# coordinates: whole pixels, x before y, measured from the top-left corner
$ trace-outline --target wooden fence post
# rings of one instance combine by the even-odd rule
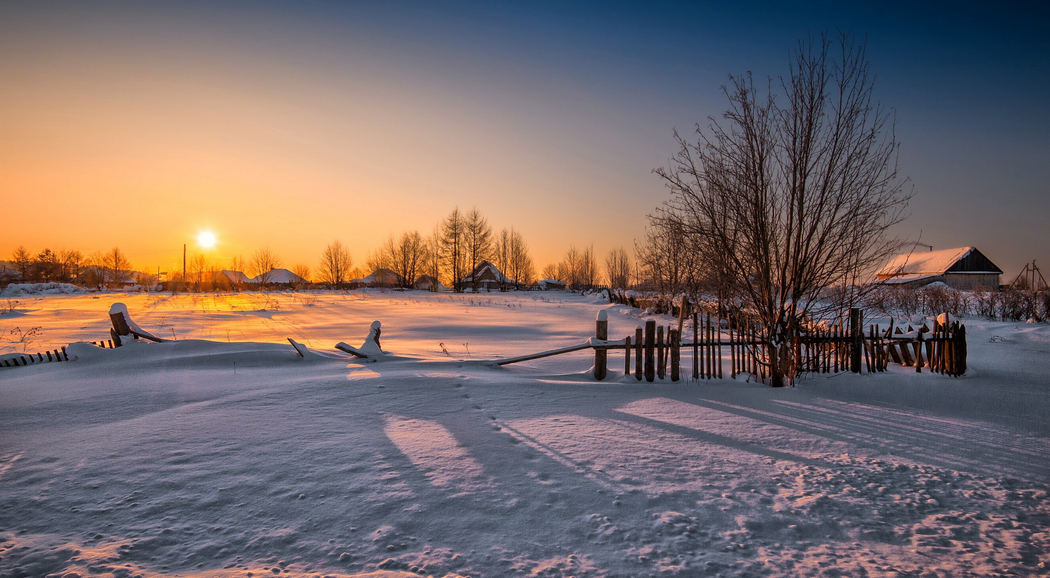
[[[627,336],[625,339],[625,362],[624,377],[630,376],[631,372],[631,348],[632,350],[631,336]]]
[[[850,308],[850,334],[852,339],[851,358],[851,369],[853,373],[861,373],[862,353],[863,340],[862,323],[862,311],[858,308]]]
[[[657,377],[662,380],[665,376],[666,372],[666,350],[664,342],[664,327],[662,326],[657,327],[656,338],[657,362],[656,369]]]
[[[698,337],[699,333],[698,328],[698,313],[694,310],[692,315],[693,321],[693,369],[692,374],[694,380],[699,380],[699,348]]]
[[[670,359],[671,369],[671,380],[676,383],[680,378],[680,336],[681,334],[679,330],[672,329],[670,332],[670,337],[671,361]]]
[[[655,378],[655,367],[654,352],[656,325],[655,320],[646,320],[645,326],[644,365],[644,371],[646,382],[653,382]]]
[[[917,373],[921,373],[923,364],[923,336],[924,328],[919,328],[915,345],[915,365]]]
[[[606,349],[595,349],[594,354],[594,375],[595,379],[601,381],[607,376],[607,359],[608,353]],[[606,310],[599,310],[596,317],[596,324],[595,339],[604,341],[608,341],[608,323]]]
[[[715,360],[717,372],[717,376],[720,380],[723,378],[722,359],[722,352],[721,329],[720,318],[716,317],[714,333],[714,337],[717,342]]]
[[[638,381],[641,381],[643,376],[643,330],[641,326],[636,327],[635,342],[635,376]]]

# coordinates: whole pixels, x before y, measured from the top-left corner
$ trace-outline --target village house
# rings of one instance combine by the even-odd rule
[[[487,291],[512,289],[516,287],[516,283],[507,277],[501,272],[490,262],[486,260],[481,260],[471,273],[465,276],[456,283],[457,287],[461,290],[466,289],[475,289],[478,291]]]
[[[355,279],[350,281],[351,288],[368,287],[392,288],[399,287],[403,287],[405,283],[403,278],[392,270],[385,268],[378,268],[369,275],[363,278]]]
[[[877,279],[886,285],[901,285],[917,287],[936,282],[941,282],[956,289],[971,290],[980,287],[991,289],[998,289],[1003,271],[973,246],[935,251],[915,252],[899,255],[877,273]]]

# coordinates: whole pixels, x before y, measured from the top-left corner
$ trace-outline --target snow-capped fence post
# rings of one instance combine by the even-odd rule
[[[608,353],[606,349],[600,348],[595,348],[594,353],[594,378],[599,381],[604,379],[607,374],[607,359]],[[596,322],[595,339],[603,341],[608,340],[608,323],[606,310],[597,311]]]
[[[655,378],[654,344],[655,340],[656,324],[655,320],[650,319],[646,321],[645,325],[644,364],[644,371],[646,382],[653,382]]]

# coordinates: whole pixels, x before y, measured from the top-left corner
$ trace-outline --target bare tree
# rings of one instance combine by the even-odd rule
[[[486,219],[475,206],[466,216],[464,222],[464,243],[467,259],[465,265],[469,265],[469,271],[474,272],[481,261],[489,258],[492,250],[492,230]],[[470,281],[472,290],[477,291],[478,287],[478,281],[472,274]]]
[[[452,281],[452,286],[456,292],[461,292],[463,288],[459,281],[464,277],[464,257],[465,219],[457,206],[441,224],[441,251],[444,267]]]
[[[103,265],[105,273],[106,284],[115,287],[119,287],[124,283],[132,280],[132,265],[117,246],[103,255]]]
[[[624,248],[620,247],[611,251],[606,259],[606,274],[611,288],[618,289],[625,289],[630,285],[631,271],[631,264],[628,254]]]
[[[292,282],[296,289],[301,290],[305,289],[307,285],[311,282],[311,270],[309,266],[304,264],[299,263],[294,266],[291,272],[298,277]]]
[[[431,286],[431,290],[437,291],[439,287],[441,274],[441,225],[436,225],[431,235],[425,239],[425,251],[421,267],[422,273],[431,276],[435,280]]]
[[[366,267],[369,271],[369,274],[373,273],[380,269],[389,269],[392,267],[391,256],[394,250],[394,239],[390,236],[385,244],[371,252],[366,260]]]
[[[594,252],[593,246],[589,246],[580,253],[579,268],[579,282],[582,287],[589,289],[593,288],[600,283],[600,272]]]
[[[541,276],[545,280],[559,280],[559,265],[552,263],[545,266],[541,272]]]
[[[529,253],[528,245],[521,234],[511,227],[508,240],[508,256],[507,269],[503,273],[511,278],[515,283],[516,288],[531,285],[535,273],[532,259]]]
[[[825,287],[843,283],[875,268],[900,245],[887,237],[886,230],[902,219],[909,197],[897,172],[898,147],[891,116],[873,97],[873,82],[863,44],[858,46],[851,35],[840,35],[834,43],[826,36],[801,42],[793,53],[789,75],[761,90],[749,75],[730,78],[730,87],[723,89],[731,105],[723,116],[724,125],[712,118],[706,132],[698,126],[699,142],[692,143],[675,134],[680,149],[669,166],[656,171],[672,192],[662,214],[681,221],[684,234],[702,251],[705,260],[721,261],[744,305],[758,318],[766,344],[763,363],[769,368],[773,386],[781,386],[796,373],[791,341],[798,330],[799,320],[816,306],[816,295]]]
[[[684,225],[672,214],[664,213],[657,217],[650,218],[651,226],[647,229],[644,241],[640,243],[636,242],[635,255],[644,280],[648,282],[653,289],[664,293],[677,293],[694,290],[700,282],[701,270],[698,265],[696,248],[692,246],[690,237],[685,234]]]
[[[320,277],[320,281],[338,289],[342,285],[350,280],[349,274],[353,266],[353,259],[348,249],[343,246],[339,241],[333,241],[324,250],[318,272]]]
[[[208,276],[210,265],[206,256],[202,253],[198,253],[193,256],[188,265],[187,280],[192,286],[192,291],[199,292],[206,290],[210,280]]]
[[[557,272],[558,270],[557,279],[566,283],[570,288],[577,289],[581,286],[582,253],[575,248],[575,246],[571,245],[564,258],[558,265]]]
[[[416,231],[404,232],[398,241],[394,242],[392,238],[388,244],[390,253],[389,260],[392,270],[401,278],[403,287],[410,287],[415,280],[425,258],[425,244],[421,235]]]
[[[272,280],[274,275],[273,270],[281,267],[281,261],[273,251],[268,247],[264,247],[254,252],[249,265],[249,273],[253,276],[260,287],[267,287]]]
[[[492,254],[493,262],[497,269],[502,272],[505,278],[510,276],[511,248],[511,231],[505,228],[495,237]],[[505,281],[501,278],[499,284],[499,290],[504,291],[508,288]]]
[[[96,252],[87,258],[84,265],[81,279],[85,286],[91,286],[101,290],[106,286],[108,276],[105,261],[105,256],[100,252]]]
[[[79,278],[84,259],[83,255],[77,250],[62,251],[62,256],[63,278],[66,280],[75,280]]]

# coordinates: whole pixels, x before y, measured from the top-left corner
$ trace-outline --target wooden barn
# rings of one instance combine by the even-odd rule
[[[951,287],[962,290],[970,290],[980,287],[988,289],[998,289],[1003,271],[973,246],[961,248],[923,252],[914,252],[897,256],[877,274],[877,278],[885,284],[917,287],[936,282],[941,282]]]

